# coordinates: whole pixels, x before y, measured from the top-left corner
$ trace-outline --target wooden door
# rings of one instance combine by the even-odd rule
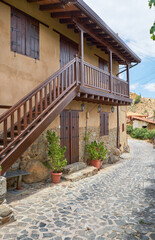
[[[60,36],[60,67],[62,67],[70,61],[75,58],[75,57],[78,52],[78,44],[77,44],[69,39],[61,35]]]
[[[60,142],[62,147],[65,146],[66,146],[66,151],[65,155],[68,164],[74,163],[79,161],[79,113],[78,111],[74,111],[64,110],[60,115],[60,127],[61,125],[60,132]]]

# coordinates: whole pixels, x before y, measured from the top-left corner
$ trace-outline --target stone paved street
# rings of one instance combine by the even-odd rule
[[[16,214],[16,221],[8,225],[4,225],[0,230],[0,239],[14,240],[17,239],[29,240],[34,239],[68,240],[80,240],[84,239],[95,240],[111,239],[132,240],[140,239],[145,240],[150,239],[155,240],[155,151],[151,144],[143,141],[129,140],[131,148],[131,159],[123,159],[118,163],[100,171],[97,175],[74,183],[64,183],[54,186],[48,186],[42,190],[18,201],[10,202]]]

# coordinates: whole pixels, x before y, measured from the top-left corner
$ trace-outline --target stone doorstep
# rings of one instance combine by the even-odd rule
[[[62,175],[62,179],[65,179],[66,181],[70,181],[72,182],[80,180],[84,178],[92,176],[98,173],[98,169],[92,166],[87,166],[89,167],[86,167],[83,169],[73,173],[69,174],[64,174]]]
[[[66,174],[70,174],[78,171],[83,169],[87,167],[87,165],[83,162],[75,162],[77,163],[70,164],[64,167],[63,173]]]

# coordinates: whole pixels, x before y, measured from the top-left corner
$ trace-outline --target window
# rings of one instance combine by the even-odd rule
[[[103,70],[108,72],[108,62],[105,60],[99,57],[99,68]]]
[[[124,122],[122,125],[122,132],[124,132],[125,128]]]
[[[39,22],[31,17],[14,8],[12,8],[11,11],[11,50],[18,53],[37,59],[39,59]]]
[[[100,115],[100,136],[109,135],[109,113],[103,112],[101,112]]]

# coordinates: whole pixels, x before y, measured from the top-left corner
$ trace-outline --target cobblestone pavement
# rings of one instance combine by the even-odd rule
[[[95,240],[111,239],[132,240],[140,239],[144,240],[151,239],[155,239],[155,210],[154,206],[155,196],[155,151],[150,143],[134,140],[129,140],[131,148],[131,159],[125,159],[110,167],[102,170],[97,175],[80,181],[75,183],[62,183],[53,187],[48,187],[28,197],[21,200],[10,203],[16,214],[16,221],[8,225],[4,225],[0,230],[0,239],[5,239],[9,240],[18,239],[29,240],[33,239],[70,240],[80,240],[84,239]]]

